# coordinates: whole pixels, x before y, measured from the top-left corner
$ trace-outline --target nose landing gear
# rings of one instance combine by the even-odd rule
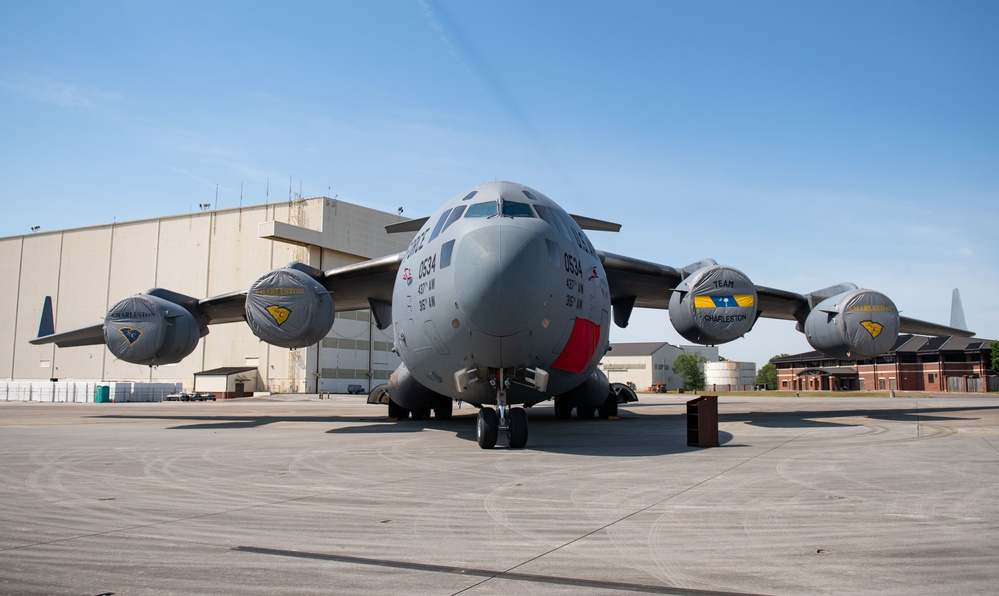
[[[492,449],[496,444],[500,430],[505,430],[507,434],[508,446],[512,448],[522,448],[526,445],[528,437],[528,420],[526,412],[523,407],[509,407],[507,403],[506,394],[510,381],[504,377],[504,370],[499,370],[498,378],[490,381],[497,389],[496,408],[485,406],[480,408],[477,419],[477,442],[481,449]]]

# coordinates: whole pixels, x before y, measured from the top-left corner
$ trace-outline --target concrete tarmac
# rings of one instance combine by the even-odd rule
[[[686,446],[685,396],[641,395],[639,403],[621,407],[621,420],[557,420],[550,404],[531,408],[528,448],[480,450],[475,441],[475,408],[464,407],[448,422],[386,422],[384,406],[369,406],[360,398],[111,404],[0,403],[0,594],[610,594],[627,592],[677,594],[996,594],[999,586],[999,401],[996,397],[922,398],[779,398],[723,396],[719,399],[721,447],[704,449]]]

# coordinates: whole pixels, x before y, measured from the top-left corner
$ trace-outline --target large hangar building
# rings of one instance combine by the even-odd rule
[[[57,348],[53,345],[33,346],[27,342],[36,336],[45,296],[52,296],[57,332],[99,323],[118,300],[157,286],[198,298],[246,289],[262,274],[296,260],[324,270],[402,251],[412,239],[413,233],[386,234],[385,225],[401,221],[399,216],[323,197],[98,226],[0,238],[0,278],[8,282],[0,300],[0,379],[177,382],[192,390],[196,373],[230,367],[257,369],[255,386],[246,391],[293,392],[346,392],[348,385],[361,385],[365,391],[387,380],[400,361],[392,350],[392,336],[376,328],[368,311],[338,313],[330,334],[317,346],[295,350],[272,346],[257,339],[245,324],[213,325],[192,354],[178,364],[149,367],[118,361],[103,345]]]

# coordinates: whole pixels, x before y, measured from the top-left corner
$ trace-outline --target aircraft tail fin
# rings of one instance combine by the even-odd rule
[[[966,330],[968,329],[962,304],[959,289],[954,288],[952,295],[952,302],[951,309],[950,326],[956,328]]]
[[[37,337],[43,337],[55,334],[54,324],[54,320],[52,302],[51,296],[46,296],[43,305],[42,313],[38,331]]]
[[[59,347],[70,347],[103,344],[104,340],[103,323],[59,333],[55,333],[53,309],[51,296],[46,296],[43,305],[42,313],[37,337],[28,341],[33,345],[41,345],[54,343]]]

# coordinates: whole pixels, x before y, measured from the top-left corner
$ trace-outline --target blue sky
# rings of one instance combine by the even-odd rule
[[[288,199],[289,192],[330,196],[417,218],[469,186],[493,179],[515,180],[540,190],[572,212],[623,223],[621,234],[592,233],[595,246],[678,267],[708,256],[741,269],[757,283],[804,293],[845,280],[886,292],[908,316],[947,323],[952,287],[961,289],[969,326],[986,338],[999,338],[999,138],[999,4],[992,2],[709,2],[495,1],[254,2],[42,1],[0,4],[0,200],[6,206],[0,236],[24,235],[34,225],[50,230],[190,212],[206,201],[227,207]],[[721,348],[728,358],[765,362],[772,354],[810,349],[786,322],[762,321],[750,335]],[[681,341],[662,311],[639,314],[627,330],[613,329],[612,341]]]

